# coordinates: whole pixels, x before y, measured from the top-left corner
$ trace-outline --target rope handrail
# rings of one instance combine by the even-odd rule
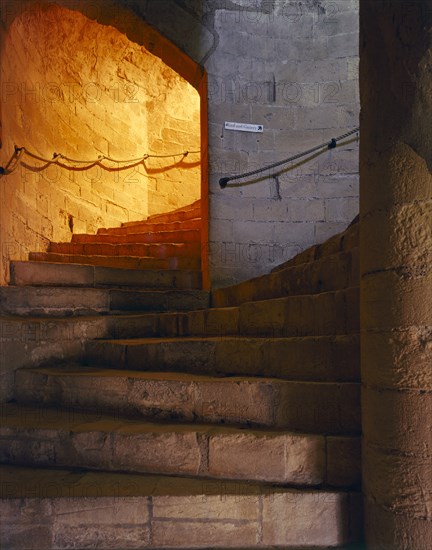
[[[336,138],[332,138],[331,141],[324,144],[319,145],[304,152],[296,154],[288,158],[255,170],[241,174],[227,177],[220,178],[219,184],[222,189],[226,187],[229,181],[246,178],[278,167],[303,157],[325,148],[330,149],[336,148],[337,142],[356,133],[360,133],[360,128],[358,127]]]
[[[67,169],[73,169],[83,171],[87,170],[97,165],[109,170],[115,170],[116,168],[112,166],[107,166],[102,163],[105,161],[118,165],[118,171],[129,167],[119,165],[136,165],[150,158],[165,158],[186,157],[190,154],[198,154],[202,151],[186,151],[178,153],[162,155],[150,154],[145,154],[141,157],[123,160],[115,159],[106,155],[99,155],[97,159],[93,160],[79,160],[68,157],[60,153],[53,153],[53,159],[48,159],[36,154],[25,147],[19,147],[15,145],[14,152],[6,167],[0,167],[0,175],[10,175],[16,170],[20,163],[23,156],[26,155],[45,164],[47,166],[54,164]],[[64,163],[78,164],[82,165],[80,168],[69,166]],[[8,168],[13,164],[12,169]]]

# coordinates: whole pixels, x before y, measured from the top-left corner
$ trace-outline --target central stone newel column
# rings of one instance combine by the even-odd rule
[[[361,303],[363,407],[363,470],[366,513],[366,538],[368,548],[423,550],[432,547],[432,174],[432,2],[411,0],[363,0],[361,6],[361,64],[360,69],[362,116],[361,169]]]

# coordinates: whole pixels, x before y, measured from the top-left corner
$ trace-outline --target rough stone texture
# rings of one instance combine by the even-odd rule
[[[176,371],[207,374],[216,373],[265,376],[301,380],[318,380],[358,381],[360,377],[359,352],[359,339],[357,335],[329,337],[257,338],[231,337],[177,338],[90,341],[86,349],[86,355],[92,364],[138,371],[155,369],[159,371]]]
[[[335,151],[329,151],[280,173],[277,179],[265,172],[259,182],[251,181],[221,191],[217,181],[223,176],[257,168],[325,142],[359,124],[358,75],[358,0],[279,2],[206,2],[166,0],[154,2],[91,0],[58,0],[66,8],[81,12],[100,23],[87,22],[88,27],[98,28],[100,35],[109,33],[124,45],[119,51],[133,52],[110,71],[117,77],[105,87],[132,91],[148,79],[148,74],[140,75],[135,53],[141,51],[142,33],[137,21],[144,19],[208,71],[208,149],[210,165],[208,190],[210,197],[210,242],[209,251],[213,284],[221,286],[259,275],[311,245],[345,228],[357,211],[358,191],[358,142],[349,139]],[[53,192],[53,175],[36,186],[32,178],[16,197],[11,190],[3,190],[3,199],[22,215],[13,217],[7,210],[5,219],[3,264],[10,258],[22,258],[28,250],[43,250],[52,233],[60,232],[69,237],[68,214],[72,215],[78,232],[95,223],[88,220],[102,202],[106,209],[102,217],[111,223],[133,216],[140,198],[136,173],[131,171],[122,179],[124,190],[99,179],[81,186],[79,201]],[[151,131],[145,147],[161,153],[191,143],[190,133],[184,130],[189,101],[182,101],[181,108],[169,109],[169,119],[162,131],[152,131],[161,121],[161,98],[166,94],[178,101],[179,89],[166,87],[163,92],[139,103],[139,116]],[[148,207],[159,206],[159,195],[169,193],[170,202],[185,194],[185,184],[178,178],[197,170],[197,158],[190,156],[184,164],[161,175],[153,165],[148,181]],[[118,139],[111,139],[108,131],[82,136],[102,153],[117,153],[120,136],[128,152],[133,153],[136,144],[128,133],[134,111],[112,117]],[[103,71],[109,60],[93,65],[94,56],[85,56],[87,73],[66,75],[65,82],[75,82],[91,96],[105,85]],[[224,121],[264,124],[263,134],[225,131]],[[5,18],[11,21],[17,14],[25,23],[29,18],[25,1],[6,1]],[[57,137],[39,132],[36,138],[51,155]],[[6,118],[3,122],[6,154],[12,151]],[[79,194],[79,183],[67,181],[61,183],[71,193]],[[73,105],[80,116],[88,110],[89,105],[76,100]],[[29,85],[38,80],[35,65],[28,77]],[[116,27],[127,35],[131,42],[115,30],[104,27],[102,23]],[[137,128],[138,143],[148,136]],[[46,80],[58,83],[58,77],[46,75]],[[94,115],[101,116],[102,105],[97,102],[98,112]],[[6,100],[9,104],[13,89],[9,89]],[[96,83],[95,87],[85,88],[87,83]],[[150,44],[158,55],[157,44]]]
[[[23,288],[5,287],[0,288],[0,315],[8,315],[50,317],[106,314],[133,311],[185,311],[208,306],[209,298],[208,293],[204,291],[158,290],[145,290],[77,288],[27,286]]]
[[[120,286],[159,289],[183,288],[188,289],[201,289],[201,271],[159,270],[143,270],[125,269],[113,267],[67,264],[60,264],[44,262],[11,261],[11,284],[19,286],[85,287],[97,287]]]
[[[374,548],[406,548],[421,550],[432,546],[431,478],[432,443],[431,408],[431,338],[432,316],[431,304],[432,188],[431,77],[430,66],[432,46],[432,13],[429,2],[378,2],[366,0],[362,3],[361,76],[362,115],[361,175],[363,183],[361,210],[361,264],[363,419],[363,469],[367,544]]]
[[[89,367],[66,366],[62,368],[23,369],[16,372],[17,393],[16,398],[22,403],[42,403],[48,406],[76,407],[83,410],[96,410],[158,420],[209,422],[273,427],[312,433],[358,433],[360,424],[359,383],[309,382],[286,381],[272,378],[199,376],[180,373],[149,373]]]
[[[66,9],[52,4],[41,9],[25,8],[26,2],[19,2],[19,7],[6,6],[3,16],[10,24],[2,43],[2,123],[4,134],[2,165],[7,163],[15,145],[24,146],[48,160],[56,152],[75,159],[96,159],[101,154],[120,160],[137,158],[146,154],[166,155],[200,150],[200,98],[196,90],[158,57],[114,28],[91,20],[81,14],[77,3],[65,2]],[[105,171],[99,165],[85,172],[67,170],[56,165],[40,170],[44,163],[27,157],[15,173],[3,179],[1,187],[2,223],[0,243],[3,243],[1,281],[7,280],[7,262],[11,259],[24,259],[28,251],[44,251],[49,240],[69,240],[73,233],[94,232],[103,225],[112,226],[191,203],[200,197],[200,155],[192,154],[187,158],[152,158],[139,165],[130,162],[123,171]]]
[[[64,408],[49,408],[44,405],[30,407],[4,403],[1,408],[0,449],[0,463],[46,467],[62,467],[174,475],[189,475],[215,478],[270,482],[308,487],[327,485],[348,488],[359,484],[360,456],[359,438],[346,436],[341,437],[293,433],[278,430],[250,429],[193,424],[161,424],[129,419],[116,414],[108,415],[93,408],[93,412],[81,412],[72,406]]]
[[[271,434],[243,433],[234,436],[229,434],[211,437],[209,448],[209,470],[210,474],[228,478],[238,476],[239,469],[241,469],[241,478],[265,481],[275,481],[297,485],[312,484],[321,484],[320,475],[323,465],[324,454],[323,439],[316,436],[305,437],[291,434],[283,434],[279,436]]]
[[[240,548],[270,548],[274,545],[312,547],[324,544],[331,546],[359,541],[359,533],[352,528],[354,514],[358,513],[356,495],[325,491],[298,491],[247,483],[108,473],[79,473],[67,470],[39,470],[2,466],[1,475],[9,479],[9,484],[4,486],[0,504],[2,515],[7,521],[7,529],[1,529],[2,545],[12,550],[21,550],[32,535],[32,550],[44,550],[54,543],[56,548],[69,548],[79,542],[81,548],[93,548],[99,546],[109,549],[166,547],[171,548],[207,548],[211,547]],[[36,520],[39,527],[31,526]],[[275,530],[273,525],[284,526]]]

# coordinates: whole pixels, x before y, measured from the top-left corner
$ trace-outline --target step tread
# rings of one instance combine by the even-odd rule
[[[139,270],[77,264],[69,264],[33,261],[14,261],[10,263],[11,275],[11,286],[18,286],[36,285],[57,286],[102,287],[115,285],[120,286],[136,286],[156,288],[183,288],[196,289],[201,286],[201,272],[190,270]]]
[[[0,456],[2,462],[51,466],[80,467],[99,470],[194,475],[212,478],[262,481],[287,485],[352,487],[360,482],[360,436],[329,436],[291,432],[284,430],[257,428],[240,429],[235,427],[187,423],[183,424],[159,423],[124,418],[117,415],[82,413],[71,408],[54,408],[21,406],[14,404],[3,404],[0,411],[2,422],[0,429]],[[48,457],[44,447],[48,444],[53,450]],[[130,454],[131,443],[136,451]],[[109,445],[103,444],[109,436]]]
[[[129,226],[105,228],[99,228],[97,232],[99,234],[103,234],[124,235],[137,229],[137,233],[143,231],[151,231],[151,232],[164,230],[171,231],[186,229],[186,230],[193,229],[201,229],[202,221],[201,217],[197,217],[186,220],[161,223],[156,223],[145,221],[130,222]]]
[[[156,232],[154,231],[141,232],[133,233],[131,232],[125,235],[99,234],[73,234],[71,242],[61,242],[66,245],[73,243],[88,243],[95,244],[99,243],[124,244],[141,244],[139,243],[159,244],[172,243],[183,244],[200,241],[201,231],[198,229],[183,229],[185,230],[161,231]]]
[[[318,385],[323,388],[332,386],[351,387],[359,387],[359,382],[320,381],[284,380],[274,377],[238,376],[214,376],[207,374],[202,374],[178,372],[143,371],[116,369],[109,369],[101,367],[76,365],[78,366],[57,366],[37,367],[23,368],[20,372],[28,371],[48,376],[61,378],[68,377],[85,377],[108,378],[134,380],[170,382],[200,383],[233,384],[245,383],[262,385],[265,384],[274,384],[278,386],[292,385],[305,386]]]
[[[150,257],[163,258],[176,255],[183,256],[199,256],[201,253],[201,242],[192,242],[156,243],[128,243],[92,242],[88,243],[74,242],[50,242],[48,252],[53,253],[62,253],[76,255],[104,255],[144,257]]]
[[[340,290],[352,287],[359,286],[358,249],[347,252],[337,252],[328,256],[300,264],[286,266],[277,271],[250,279],[231,286],[219,288],[212,291],[212,302],[215,307],[239,305],[246,302],[272,299],[292,295],[308,295]]]
[[[154,337],[127,339],[100,339],[89,341],[86,347],[87,358],[93,363],[113,368],[126,368],[132,370],[156,370],[224,374],[249,374],[255,376],[272,376],[278,378],[297,380],[360,381],[359,351],[360,347],[359,334],[330,336],[282,337],[275,338],[263,337],[223,336],[203,337]]]
[[[178,257],[160,258],[137,256],[113,256],[99,255],[69,254],[57,252],[29,252],[29,261],[47,262],[50,263],[89,265],[132,270],[197,270],[201,269],[201,260],[197,258]]]
[[[41,315],[71,315],[80,316],[91,313],[102,313],[111,315],[115,312],[142,311],[164,312],[169,311],[185,311],[198,308],[208,307],[209,297],[208,291],[188,289],[147,289],[140,287],[91,287],[33,286],[29,285],[21,287],[16,286],[0,287],[0,314]]]
[[[360,429],[360,382],[338,382],[294,381],[275,378],[246,376],[215,376],[203,374],[150,372],[121,370],[89,366],[63,365],[55,367],[41,367],[17,370],[16,375],[17,398],[21,404],[43,403],[48,406],[76,407],[82,409],[111,413],[115,411],[125,416],[139,418],[143,417],[158,421],[193,422],[277,428],[299,432],[339,434],[357,434]]]
[[[301,547],[309,546],[316,547],[336,546],[357,541],[361,538],[360,511],[361,495],[357,492],[272,487],[261,483],[234,482],[169,476],[90,472],[71,469],[41,469],[24,467],[0,466],[0,475],[9,482],[0,502],[5,522],[4,538],[10,533],[14,548],[25,548],[31,535],[34,548],[51,548],[54,540],[62,548],[76,547],[77,539],[84,548],[185,548],[185,542],[190,548],[237,547],[239,542],[248,548]],[[46,528],[37,532],[33,527],[42,525]]]

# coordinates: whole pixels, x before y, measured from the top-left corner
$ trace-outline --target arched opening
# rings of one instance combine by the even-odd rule
[[[75,233],[96,233],[100,227],[112,227],[180,209],[201,200],[202,193],[207,194],[205,148],[202,143],[207,130],[200,127],[205,120],[205,75],[202,69],[154,30],[134,18],[127,10],[93,14],[91,9],[78,11],[56,4],[30,4],[14,16],[3,40],[1,61],[2,81],[2,165],[13,155],[15,146],[24,147],[39,159],[25,154],[14,172],[2,177],[1,224],[2,260],[1,283],[8,282],[8,261],[27,259],[29,252],[43,252],[51,242],[68,242]],[[58,163],[50,164],[41,159],[51,160],[59,153]]]

